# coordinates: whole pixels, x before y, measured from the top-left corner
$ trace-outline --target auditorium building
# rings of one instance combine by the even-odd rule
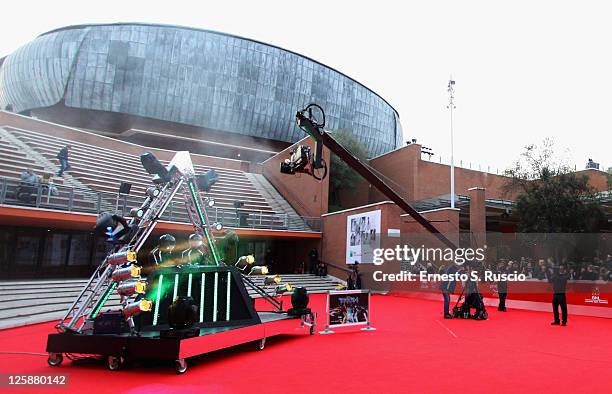
[[[395,185],[404,198],[456,243],[484,245],[486,232],[511,233],[516,231],[516,220],[511,216],[514,196],[503,193],[504,176],[460,167],[456,167],[456,209],[449,208],[450,167],[426,158],[419,143],[406,144],[398,112],[385,99],[364,85],[339,71],[300,54],[262,42],[218,32],[175,26],[143,24],[74,25],[44,33],[0,60],[0,275],[5,278],[87,277],[106,252],[105,240],[91,232],[97,216],[104,211],[125,214],[142,202],[151,178],[140,165],[139,154],[150,151],[167,164],[176,151],[189,150],[197,171],[216,170],[221,178],[208,195],[216,201],[207,211],[212,220],[236,231],[240,238],[237,254],[251,253],[274,272],[295,273],[307,271],[309,253],[313,248],[335,277],[346,277],[347,224],[352,216],[376,211],[377,231],[384,242],[406,241],[424,229],[365,181],[340,196],[344,211],[329,213],[329,177],[320,182],[310,177],[281,174],[278,169],[296,143],[313,145],[295,123],[295,112],[313,101],[325,109],[328,130],[349,130],[367,149],[369,165]],[[181,243],[186,240],[192,229],[184,212],[184,201],[179,197],[170,205],[154,233],[156,238],[163,233],[173,233]],[[43,179],[24,200],[19,194],[20,176],[28,168]],[[71,145],[70,170],[58,178],[57,152],[66,145]],[[607,176],[601,171],[590,169],[582,171],[598,191],[607,191]],[[330,164],[330,152],[324,149],[324,158]]]

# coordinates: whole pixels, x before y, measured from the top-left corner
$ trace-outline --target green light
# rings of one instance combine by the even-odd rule
[[[214,294],[213,292],[214,297],[213,302],[213,322],[217,321],[217,311],[218,281],[218,272],[215,272],[214,285]]]
[[[231,272],[227,271],[227,288],[226,301],[227,299],[226,306],[226,321],[230,321],[230,298],[231,294],[230,292],[231,276]]]
[[[96,317],[100,310],[106,302],[109,297],[116,286],[116,282],[113,282],[111,286],[107,289],[107,291],[104,296],[98,304],[93,314],[92,313],[92,318]]]
[[[155,304],[155,308],[153,320],[153,326],[157,325],[158,316],[159,310],[159,306],[160,302],[162,285],[163,281],[163,275],[162,273],[159,277],[157,292]]]
[[[174,303],[174,301],[177,297],[178,289],[178,284],[179,274],[175,274],[174,282],[173,297],[172,299]]]
[[[207,222],[200,206],[199,199],[193,180],[189,180],[188,184],[192,195],[192,199],[194,200],[199,217],[203,226],[203,230],[206,236],[209,245],[213,255],[214,259],[216,265],[219,265],[219,261],[218,252],[216,249],[215,245],[212,240],[208,231]]]
[[[187,296],[190,297],[191,297],[192,285],[192,273],[190,273],[188,277],[188,289]]]
[[[205,285],[205,273],[201,273],[201,281],[200,300],[200,322],[203,322],[204,305]]]

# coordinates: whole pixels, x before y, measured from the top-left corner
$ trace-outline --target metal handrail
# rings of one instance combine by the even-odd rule
[[[0,178],[0,204],[60,210],[70,212],[79,212],[99,214],[103,212],[111,212],[123,215],[128,215],[131,209],[141,205],[145,197],[77,188],[57,184],[37,183],[33,184],[10,178]],[[254,210],[246,208],[207,207],[211,219],[227,227],[288,230],[295,229],[306,231],[320,231],[320,218],[312,218],[284,213],[266,212],[262,210]],[[174,200],[162,217],[163,220],[189,223],[183,200]],[[291,225],[296,221],[304,225],[298,226]]]

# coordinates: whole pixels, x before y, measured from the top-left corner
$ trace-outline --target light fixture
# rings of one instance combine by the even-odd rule
[[[146,195],[152,198],[156,197],[160,194],[160,190],[156,187],[155,186],[151,186],[147,188],[145,192]]]
[[[121,216],[112,214],[107,212],[103,213],[97,218],[95,228],[95,232],[101,235],[106,235],[110,241],[121,241],[123,236],[129,232],[130,228],[127,221]]]
[[[235,264],[236,267],[243,269],[249,265],[254,264],[255,260],[254,256],[250,255],[245,255],[247,256],[241,256],[237,261]]]
[[[268,267],[266,266],[253,266],[250,272],[249,271],[249,275],[265,275],[269,273]]]
[[[171,328],[176,329],[183,329],[192,327],[195,324],[198,307],[196,306],[192,297],[177,297],[168,309],[168,322]]]
[[[275,293],[278,294],[282,294],[286,292],[290,292],[293,290],[293,286],[289,283],[284,284],[286,285],[280,285],[275,288]]]
[[[278,284],[281,282],[281,278],[279,275],[275,275],[273,276],[266,276],[264,279],[264,285],[269,285]]]
[[[205,199],[206,205],[210,208],[214,207],[215,204],[215,200],[213,198],[207,197]]]
[[[114,253],[107,257],[107,263],[111,265],[120,265],[137,261],[137,255],[135,251],[129,250],[125,250],[125,251]]]
[[[130,281],[122,283],[117,287],[117,291],[119,295],[124,296],[129,296],[135,294],[143,294],[146,292],[146,288],[147,282],[140,280],[136,280],[134,281]]]
[[[126,306],[122,312],[125,318],[129,317],[134,316],[142,312],[146,312],[152,310],[152,302],[146,299],[142,299]]]
[[[217,223],[213,223],[213,225],[212,226],[215,231],[219,232],[223,230],[223,224],[218,222]]]
[[[144,215],[144,209],[140,208],[132,208],[130,211],[130,216],[133,217],[138,218],[142,218]]]
[[[153,183],[164,183],[170,181],[170,175],[167,168],[157,159],[154,154],[150,152],[147,152],[140,155],[140,162],[142,166],[149,174],[153,175]]]
[[[292,292],[291,299],[292,308],[287,313],[293,316],[301,316],[311,312],[308,308],[309,298],[308,293],[306,288],[302,287],[295,287]]]
[[[196,179],[197,185],[200,190],[205,192],[209,191],[212,186],[218,181],[219,177],[215,170],[211,169],[204,174],[197,174]]]
[[[124,268],[117,268],[112,274],[112,279],[118,282],[126,280],[132,278],[139,278],[141,271],[141,267],[136,265],[132,265]]]

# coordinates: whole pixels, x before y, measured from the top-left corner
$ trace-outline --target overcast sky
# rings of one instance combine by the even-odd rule
[[[450,150],[446,85],[451,72],[456,82],[455,159],[483,168],[507,168],[527,145],[552,136],[560,148],[569,148],[571,162],[582,168],[589,157],[612,167],[612,7],[605,1],[420,1],[302,1],[174,1],[19,1],[4,3],[0,28],[0,55],[4,56],[44,32],[61,26],[97,22],[142,22],[176,24],[221,31],[267,42],[304,54],[341,71],[376,91],[398,110],[404,130],[404,139],[415,138],[435,151],[434,160],[448,161]]]

